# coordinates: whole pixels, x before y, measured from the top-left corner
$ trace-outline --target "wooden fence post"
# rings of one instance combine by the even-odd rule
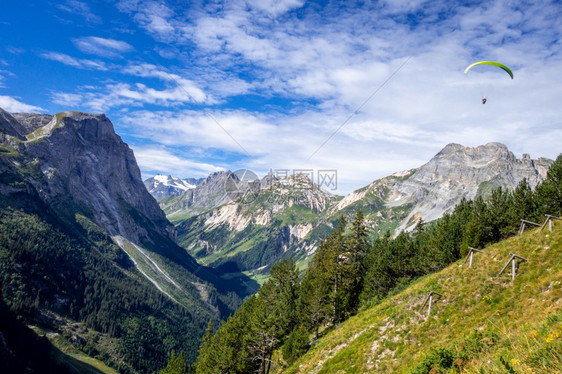
[[[443,295],[437,292],[430,290],[430,291],[427,297],[421,307],[420,309],[421,311],[429,300],[427,316],[428,319],[431,313],[431,309],[433,301],[433,296],[434,294],[439,296],[442,297]]]
[[[542,231],[548,222],[549,226],[549,231],[552,232],[553,226],[553,222],[552,224],[553,219],[562,220],[562,218],[555,216],[547,214],[545,214],[546,218],[546,219],[542,226],[541,227],[540,231]]]
[[[525,229],[527,223],[528,224],[529,224],[537,226],[541,226],[540,224],[530,221],[522,219],[521,220],[522,222],[520,227],[519,234],[520,235],[522,234]]]
[[[469,252],[463,263],[463,266],[469,259],[469,268],[473,267],[472,266],[473,260],[473,255],[475,251],[477,252],[484,253],[483,251],[475,248],[469,247],[468,246]]]
[[[511,253],[510,252],[511,257],[510,258],[501,270],[498,275],[498,277],[501,275],[511,262],[512,266],[512,280],[514,280],[516,275],[516,263],[517,259],[518,259],[522,261],[526,261],[528,260],[518,255]]]

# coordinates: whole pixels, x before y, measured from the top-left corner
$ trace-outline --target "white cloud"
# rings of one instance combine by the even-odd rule
[[[207,102],[211,100],[193,81],[184,78],[176,74],[170,73],[152,64],[144,63],[145,64],[133,65],[129,65],[122,70],[123,73],[146,78],[155,78],[172,83],[176,85],[176,89],[170,90],[167,93],[163,91],[158,92],[152,89],[146,89],[152,94],[164,99],[166,95],[172,101],[191,101],[199,103]]]
[[[76,108],[82,105],[84,98],[80,95],[71,93],[53,92],[51,98],[52,102],[68,108]]]
[[[399,150],[394,143],[388,142],[374,147],[371,139],[356,139],[343,133],[334,138],[332,142],[319,151],[312,159],[307,159],[323,143],[333,130],[339,125],[338,118],[328,120],[322,113],[309,112],[297,117],[272,118],[260,117],[241,111],[212,112],[212,115],[218,122],[201,113],[191,111],[173,112],[155,112],[142,111],[129,113],[118,121],[123,131],[131,134],[140,141],[144,142],[148,140],[189,153],[194,149],[201,149],[203,154],[214,154],[215,150],[240,155],[240,160],[226,165],[229,169],[249,168],[263,177],[269,170],[286,169],[290,170],[311,169],[315,171],[327,169],[337,169],[339,174],[340,186],[336,193],[344,193],[367,183],[376,177],[394,172],[396,167],[403,169],[420,166],[418,157],[430,157],[433,151],[420,141],[415,157],[403,151],[413,142],[404,144]]]
[[[212,104],[217,101],[198,87],[196,83],[177,74],[170,73],[154,65],[145,63],[145,64],[132,64],[119,68],[113,66],[112,69],[125,75],[144,78],[153,78],[164,82],[165,88],[158,89],[141,82],[130,83],[110,81],[101,86],[83,86],[76,92],[53,91],[51,99],[54,103],[85,107],[97,112],[105,112],[113,108],[132,106],[142,106],[146,104],[153,104],[168,107],[178,106],[186,103],[203,104]],[[55,53],[51,53],[43,56],[72,66],[85,68],[87,60],[78,60],[66,55]],[[102,67],[108,66],[103,63]]]
[[[260,10],[273,15],[278,15],[287,12],[287,11],[299,8],[303,6],[305,1],[303,0],[247,0],[247,2],[252,8]]]
[[[71,66],[78,68],[85,69],[89,69],[105,71],[109,69],[103,61],[98,61],[86,59],[78,59],[68,55],[56,52],[47,52],[40,55],[47,59],[60,62],[66,65]]]
[[[180,157],[164,147],[146,146],[132,146],[139,167],[146,173],[159,173],[168,174],[181,177],[205,177],[214,172],[226,169],[207,163],[194,161],[190,159]]]
[[[134,49],[131,45],[123,41],[92,36],[88,37],[76,38],[73,41],[74,45],[81,51],[85,53],[97,55],[103,57],[114,58],[119,56],[124,53],[133,51]]]
[[[62,10],[70,13],[79,15],[83,17],[88,22],[98,24],[102,24],[102,18],[93,13],[90,8],[88,4],[84,2],[76,0],[67,0],[62,4],[58,4],[57,7]]]
[[[22,48],[18,47],[9,46],[5,48],[7,52],[11,53],[9,54],[19,55],[25,52],[26,51]]]
[[[562,8],[553,2],[537,4],[491,0],[477,5],[415,0],[388,1],[318,6],[300,1],[262,2],[247,0],[197,5],[187,11],[156,1],[122,0],[118,8],[128,14],[159,43],[165,42],[167,64],[181,59],[183,65],[165,71],[152,64],[127,65],[121,73],[139,78],[137,83],[112,82],[84,92],[83,104],[98,108],[131,107],[132,112],[121,116],[120,121],[131,136],[173,149],[204,150],[211,154],[235,154],[233,163],[259,171],[275,168],[337,168],[345,189],[356,188],[397,170],[420,166],[449,142],[473,146],[493,141],[504,142],[510,149],[553,158],[559,153],[560,125],[562,88],[556,80],[562,61],[560,40]],[[499,60],[513,68],[516,78],[512,81],[502,72],[478,70],[466,75],[462,72],[468,64],[479,59]],[[143,103],[177,108],[173,111],[156,110],[151,113],[140,109]],[[353,114],[352,118],[309,160],[310,156]],[[179,106],[185,103],[203,103],[193,110],[182,110]],[[238,94],[250,94],[258,97],[256,106],[245,98]],[[408,57],[412,58],[389,81],[384,83]],[[479,103],[482,94],[490,98],[486,106]],[[164,87],[152,85],[157,79]],[[220,125],[207,115],[209,111]]]
[[[39,107],[24,103],[13,97],[0,95],[0,107],[7,111],[12,113],[21,112],[44,112],[45,110]]]
[[[194,100],[194,93],[198,97],[202,96],[198,90],[194,89],[190,92],[183,85],[175,85],[172,87],[159,90],[149,87],[142,83],[131,84],[127,83],[109,83],[102,87],[84,87],[77,93],[60,92],[54,91],[52,98],[53,102],[61,104],[64,103],[65,98],[72,98],[68,105],[79,105],[90,109],[97,112],[105,112],[113,108],[141,106],[145,104],[154,104],[167,107],[172,107],[192,102],[201,103]]]
[[[177,26],[171,17],[175,14],[171,9],[162,2],[155,1],[122,0],[118,2],[117,7],[120,11],[131,14],[136,22],[150,34],[159,40],[164,41],[171,41],[175,39],[176,29]]]

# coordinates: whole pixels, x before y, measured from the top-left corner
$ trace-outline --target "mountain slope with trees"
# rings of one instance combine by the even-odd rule
[[[54,115],[10,114],[0,109],[0,295],[11,312],[28,324],[58,333],[82,351],[102,360],[123,372],[152,372],[164,367],[171,351],[184,352],[187,363],[193,361],[208,320],[218,321],[236,309],[249,291],[242,285],[227,283],[214,270],[200,265],[175,243],[175,230],[144,186],[133,153],[114,131],[111,122],[105,116],[76,112],[64,112]]]
[[[490,143],[477,147],[466,147],[456,144],[447,145],[427,163],[416,169],[396,173],[374,181],[367,186],[355,191],[344,197],[333,195],[314,184],[304,175],[298,174],[279,180],[266,176],[261,182],[263,187],[240,201],[229,199],[225,186],[228,180],[236,177],[233,173],[223,172],[212,175],[195,189],[178,196],[173,196],[160,201],[161,206],[178,230],[178,242],[203,264],[216,268],[232,277],[241,272],[261,280],[265,279],[274,263],[284,258],[293,257],[302,271],[309,263],[321,240],[337,226],[339,217],[343,215],[349,220],[359,210],[363,211],[367,228],[371,237],[381,236],[390,230],[393,236],[403,230],[411,232],[420,221],[430,222],[453,210],[463,198],[470,200],[480,197],[489,197],[493,190],[500,187],[511,192],[524,178],[532,189],[543,180],[552,161],[544,158],[533,159],[525,153],[520,160],[501,143]]]
[[[490,317],[516,305],[514,294],[504,293],[506,286],[493,278],[495,268],[510,250],[531,258],[536,268],[527,271],[527,279],[539,281],[527,290],[533,310],[521,311],[541,316],[537,323],[549,324],[555,333],[560,319],[560,278],[562,270],[559,265],[560,233],[543,235],[540,240],[527,243],[518,237],[507,239],[517,233],[522,218],[536,222],[543,220],[545,214],[561,215],[562,211],[562,155],[549,168],[547,178],[533,191],[524,179],[512,193],[499,188],[487,199],[464,200],[449,214],[431,224],[418,224],[412,234],[402,233],[393,239],[389,233],[369,243],[362,211],[357,212],[350,226],[342,217],[336,229],[320,245],[301,281],[295,280],[296,268],[292,260],[286,260],[273,267],[271,279],[212,335],[209,328],[196,363],[197,373],[241,373],[253,371],[266,373],[288,369],[292,372],[362,372],[375,369],[375,361],[385,359],[382,371],[415,367],[413,362],[403,367],[392,360],[406,348],[400,341],[416,342],[412,349],[435,346],[438,340],[425,341],[422,335],[408,339],[409,323],[420,322],[422,315],[413,311],[420,306],[422,295],[430,289],[449,296],[449,318],[464,319],[453,313],[460,309],[469,314],[477,300],[489,306]],[[489,262],[473,280],[455,265],[449,266],[467,254],[469,247],[482,248],[497,261]],[[397,323],[390,320],[398,314],[409,321],[400,320],[397,333],[375,344],[372,340],[359,340],[361,352],[372,352],[371,356],[344,349],[368,330],[373,337]],[[450,346],[445,346],[423,359],[430,371],[440,359],[441,352],[461,366],[476,352],[452,351]],[[467,297],[455,297],[454,285],[478,288],[474,303]],[[546,350],[545,356],[529,360],[531,366],[541,367],[540,361],[553,351],[544,338],[537,347],[538,351]],[[465,346],[473,340],[492,339],[496,331],[470,334],[464,330],[467,334]],[[355,327],[354,321],[362,321],[368,318],[383,321],[385,325],[361,325],[361,330]],[[439,317],[439,330],[450,321]],[[410,301],[397,306],[393,301],[397,298]],[[478,354],[487,348],[476,341]],[[314,347],[301,359],[297,358],[308,350],[314,340]],[[409,353],[403,360],[412,360],[415,356]],[[512,353],[507,346],[504,360]],[[553,364],[558,365],[559,356],[555,356]],[[542,295],[547,285],[550,293]]]

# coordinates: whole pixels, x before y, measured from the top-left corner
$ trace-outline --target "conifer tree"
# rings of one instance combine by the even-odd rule
[[[175,351],[172,351],[171,356],[166,367],[164,369],[160,370],[159,374],[186,374],[187,372],[186,362],[184,357],[184,353],[182,352],[178,355],[175,354]]]
[[[286,362],[290,365],[299,357],[307,351],[309,344],[308,333],[307,329],[300,325],[292,331],[282,348],[283,357]]]
[[[343,283],[344,275],[344,266],[347,259],[345,254],[346,250],[346,245],[344,237],[344,233],[347,223],[343,214],[339,219],[337,228],[332,232],[326,241],[326,247],[331,263],[327,262],[324,269],[331,274],[331,289],[330,299],[332,306],[332,311],[331,316],[333,324],[339,323],[344,320],[344,311],[346,307],[345,287]]]
[[[536,189],[537,197],[541,216],[544,218],[543,214],[548,214],[555,215],[560,217],[562,214],[562,155],[561,153],[550,167],[546,178]]]
[[[363,285],[363,281],[365,270],[363,266],[363,260],[368,250],[369,245],[366,239],[368,235],[364,220],[363,212],[360,209],[351,223],[351,234],[345,238],[345,261],[343,267],[343,288],[345,303],[344,301],[345,308],[343,312],[346,318],[357,310],[359,303],[359,296]]]
[[[504,231],[506,235],[512,235],[516,233],[521,219],[527,219],[535,222],[540,221],[542,217],[538,216],[538,210],[537,201],[534,193],[527,181],[525,177],[518,185],[513,192],[509,203],[508,220],[510,224],[508,228]]]
[[[332,289],[332,275],[331,275],[333,260],[327,248],[326,241],[322,241],[306,271],[302,281],[299,296],[299,320],[309,329],[315,331],[315,337],[318,339],[319,327],[327,321],[332,313],[331,295]]]
[[[250,358],[260,373],[269,373],[271,358],[273,351],[281,341],[285,340],[297,324],[297,299],[299,282],[297,269],[292,259],[285,259],[273,267],[271,271],[271,278],[260,288],[254,309],[250,319],[251,333]]]

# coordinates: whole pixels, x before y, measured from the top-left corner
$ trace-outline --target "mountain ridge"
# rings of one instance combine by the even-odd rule
[[[207,322],[225,317],[237,307],[248,292],[243,284],[234,284],[223,279],[212,269],[200,265],[175,243],[176,231],[144,186],[133,152],[115,132],[111,121],[104,115],[69,111],[51,115],[17,113],[14,117],[2,110],[0,118],[0,234],[4,238],[0,244],[3,296],[10,307],[32,322],[44,324],[49,329],[69,330],[105,354],[107,362],[124,370],[155,371],[162,365],[171,349],[183,349],[192,361]],[[126,326],[145,326],[151,315],[161,332],[168,331],[170,341],[142,339],[142,332]],[[139,356],[133,347],[121,345],[128,339],[139,339],[137,347],[158,352],[148,359]],[[110,341],[104,348],[93,340],[94,335]],[[81,332],[70,327],[75,325],[84,326]],[[57,262],[47,267],[48,258]],[[24,293],[14,292],[21,286]],[[31,258],[25,254],[33,250]],[[173,327],[177,322],[183,327]],[[29,269],[22,273],[17,269]],[[84,331],[96,331],[89,335]]]
[[[193,189],[202,182],[206,178],[186,178],[182,179],[169,175],[165,176],[165,175],[158,174],[153,177],[147,179],[143,182],[150,194],[158,201],[172,195],[179,195],[188,190]]]
[[[447,145],[430,160],[417,168],[398,172],[376,180],[344,197],[328,194],[309,180],[294,184],[294,178],[305,179],[304,175],[270,183],[265,176],[262,180],[262,188],[243,203],[233,200],[214,200],[195,209],[193,204],[186,208],[182,201],[192,199],[193,194],[205,195],[204,191],[196,189],[178,197],[170,197],[160,202],[161,207],[177,226],[179,243],[201,262],[218,268],[230,262],[232,268],[247,272],[267,272],[271,264],[263,260],[254,260],[264,256],[275,261],[288,256],[295,256],[302,270],[326,232],[334,228],[340,215],[350,216],[358,210],[364,211],[369,229],[376,235],[382,235],[388,230],[397,234],[401,231],[410,231],[422,220],[426,222],[432,221],[451,211],[463,198],[472,199],[478,196],[488,196],[494,188],[501,187],[512,191],[524,177],[532,188],[544,178],[552,160],[541,158],[534,160],[525,153],[520,160],[502,143],[490,143],[476,147],[465,147],[459,144],[452,143]],[[215,183],[214,196],[220,195],[222,184]],[[291,215],[301,217],[295,220],[290,219]]]

